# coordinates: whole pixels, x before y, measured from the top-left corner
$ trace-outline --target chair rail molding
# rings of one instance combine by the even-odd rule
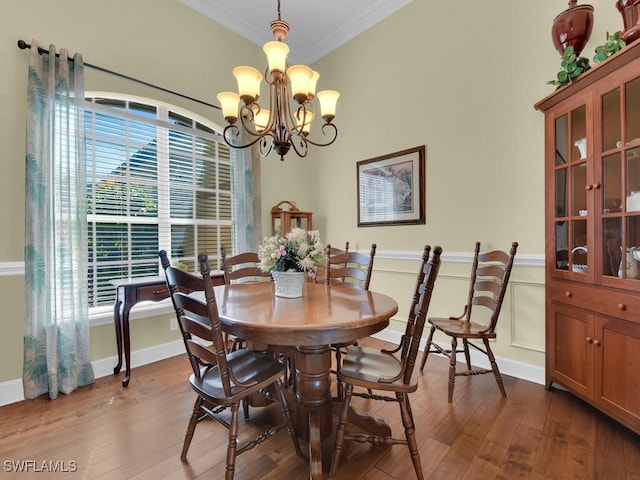
[[[422,251],[388,250],[382,250],[378,249],[376,255],[376,259],[413,261],[422,255]],[[535,267],[544,268],[544,254],[519,254],[515,259],[514,266]],[[441,256],[442,262],[470,264],[473,259],[473,252],[449,252],[443,251]],[[357,250],[365,255],[369,252],[365,250]]]
[[[24,262],[20,261],[21,262],[0,262],[0,276],[20,276],[24,275],[25,271]]]
[[[421,251],[391,250],[382,250],[378,249],[376,255],[376,259],[397,260],[404,260],[411,261],[421,256]],[[515,260],[514,265],[532,267],[544,267],[544,254],[521,254]],[[17,276],[24,275],[24,261],[18,262],[0,262],[0,276]],[[441,257],[443,261],[454,263],[471,263],[473,256],[473,252],[448,252],[444,251]],[[369,250],[359,250],[362,254],[367,254]]]

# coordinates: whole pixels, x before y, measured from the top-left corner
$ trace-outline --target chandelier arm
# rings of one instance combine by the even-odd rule
[[[250,104],[242,106],[240,110],[240,121],[242,125],[245,132],[251,136],[260,138],[268,134],[269,127],[262,133],[255,131],[255,118],[256,114],[260,111],[260,106],[255,102]],[[254,113],[254,108],[258,111]]]
[[[306,138],[302,136],[297,135],[293,136],[290,133],[288,140],[291,145],[298,156],[302,158],[306,157],[308,152],[308,143]],[[298,141],[300,145],[298,147]]]
[[[266,135],[261,138],[261,140],[259,144],[258,143],[260,157],[264,157],[267,156],[271,151],[272,150],[274,145],[273,141],[267,141],[266,136]]]
[[[240,130],[235,124],[231,124],[226,127],[223,131],[223,138],[226,144],[231,147],[234,148],[244,149],[252,146],[261,140],[268,136],[272,136],[270,132],[266,133],[263,135],[256,136],[256,134],[252,134],[257,137],[245,144],[237,144],[231,141],[233,137],[237,138],[239,134]],[[236,132],[234,135],[231,130],[235,130]]]
[[[313,109],[308,101],[299,105],[296,111],[294,120],[293,115],[290,110],[287,110],[288,115],[289,114],[291,125],[293,125],[290,130],[293,136],[302,136],[303,134],[305,124],[308,120],[309,114]]]
[[[296,120],[297,113],[301,106],[298,107],[295,114],[291,111],[290,98],[291,98],[290,91],[287,84],[283,95],[284,97],[284,116],[286,120],[286,124],[288,132],[292,135],[299,135],[302,131],[302,124],[298,128]]]
[[[293,112],[291,110],[291,101],[292,95],[290,89],[290,83],[286,74],[273,80],[272,108],[278,113],[276,114],[279,135],[277,135],[278,141],[289,142],[289,136],[294,135],[301,135],[303,126],[301,124],[298,128]]]
[[[333,138],[332,138],[328,141],[326,143],[322,143],[314,141],[308,138],[309,137],[305,138],[306,142],[312,145],[321,147],[330,145],[335,142],[335,141],[337,137],[337,128],[334,124],[330,123],[325,123],[322,127],[323,135],[325,135],[325,129],[326,127],[330,127],[333,131]]]
[[[276,121],[276,112],[277,106],[275,102],[277,90],[277,78],[272,75],[267,65],[265,70],[264,77],[264,82],[268,85],[269,89],[269,117],[267,123],[263,132],[269,132],[273,131]]]
[[[276,134],[275,136],[278,142],[289,142],[289,133],[291,130],[291,115],[289,110],[288,91],[289,91],[287,77],[283,75],[276,83],[276,88],[277,92],[274,99],[276,111],[276,121],[275,126]]]

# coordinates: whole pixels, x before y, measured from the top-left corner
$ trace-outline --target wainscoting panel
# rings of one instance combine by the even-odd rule
[[[520,348],[534,351],[544,353],[545,349],[545,320],[544,316],[545,306],[545,293],[544,284],[513,281],[510,286],[511,308],[510,322],[511,338],[511,346],[515,348]]]

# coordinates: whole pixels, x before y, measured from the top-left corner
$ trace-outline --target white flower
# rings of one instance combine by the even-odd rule
[[[264,272],[292,270],[296,271],[305,271],[311,274],[316,271],[316,265],[324,261],[324,248],[320,240],[320,235],[318,231],[310,231],[300,228],[294,228],[284,237],[277,234],[272,237],[264,237],[258,249],[258,256],[260,260],[259,268]]]

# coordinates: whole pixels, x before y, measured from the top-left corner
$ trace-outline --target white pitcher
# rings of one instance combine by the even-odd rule
[[[627,278],[631,278],[635,279],[640,278],[640,268],[638,262],[634,257],[633,252],[636,251],[640,251],[640,247],[628,247],[624,256],[625,260],[624,264],[626,269],[626,274]],[[620,277],[622,277],[623,262],[621,260],[618,275]],[[622,254],[622,248],[620,246]]]

